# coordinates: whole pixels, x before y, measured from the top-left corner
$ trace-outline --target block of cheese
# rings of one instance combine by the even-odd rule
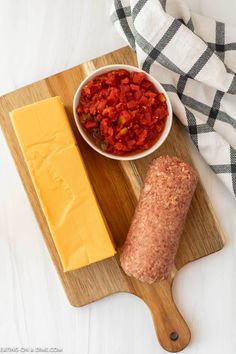
[[[36,191],[62,264],[64,271],[70,271],[113,256],[115,251],[109,230],[96,198],[87,174],[83,160],[72,131],[63,105],[59,97],[53,97],[15,110],[10,113],[11,119]]]

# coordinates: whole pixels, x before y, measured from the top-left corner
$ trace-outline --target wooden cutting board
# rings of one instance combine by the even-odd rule
[[[82,306],[116,292],[127,292],[137,295],[149,306],[160,343],[166,351],[177,352],[186,347],[190,340],[190,330],[175,305],[172,295],[172,285],[176,272],[187,263],[222,249],[224,243],[222,232],[217,222],[205,191],[199,182],[190,210],[180,244],[174,268],[168,280],[159,282],[152,285],[144,284],[125,275],[119,265],[119,255],[76,271],[63,273],[61,264],[36,194],[9,118],[9,111],[24,105],[53,96],[59,95],[64,103],[75,135],[85,161],[92,184],[101,207],[109,225],[118,249],[122,246],[128,231],[147,166],[154,157],[165,154],[176,155],[187,161],[191,160],[186,146],[182,129],[175,118],[170,136],[161,148],[150,156],[134,162],[118,162],[99,155],[86,144],[78,133],[73,119],[72,102],[75,91],[85,76],[96,68],[110,64],[126,64],[137,65],[135,54],[128,48],[124,48],[40,81],[10,93],[0,98],[0,122],[25,188],[41,228],[44,238],[69,300],[73,306]]]

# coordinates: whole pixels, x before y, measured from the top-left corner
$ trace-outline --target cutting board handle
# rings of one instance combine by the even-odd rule
[[[191,333],[185,321],[175,305],[172,295],[172,284],[173,278],[158,282],[152,285],[139,283],[138,288],[136,282],[135,287],[135,293],[147,304],[151,311],[156,331],[160,344],[166,351],[173,352],[178,352],[184,349],[189,344],[191,336]]]

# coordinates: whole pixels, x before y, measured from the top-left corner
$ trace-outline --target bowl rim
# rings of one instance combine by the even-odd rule
[[[173,113],[171,103],[168,95],[164,88],[157,79],[156,79],[151,75],[143,70],[137,67],[131,65],[121,64],[112,64],[103,66],[95,70],[85,77],[78,87],[74,95],[73,102],[73,113],[75,122],[78,129],[81,135],[86,142],[96,151],[102,155],[115,160],[125,161],[136,160],[145,157],[149,155],[155,151],[164,143],[168,136],[170,132],[172,126],[173,118]],[[169,112],[166,123],[165,128],[160,137],[150,148],[141,152],[132,154],[131,155],[121,156],[108,153],[97,147],[81,126],[76,109],[80,98],[80,94],[82,89],[85,84],[96,76],[100,74],[101,75],[113,70],[118,70],[120,69],[125,69],[129,71],[143,72],[147,77],[155,86],[159,92],[164,93],[167,103],[168,112]]]

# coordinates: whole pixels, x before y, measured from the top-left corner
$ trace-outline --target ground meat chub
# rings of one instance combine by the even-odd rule
[[[197,183],[198,178],[195,170],[187,163],[176,157],[162,156],[153,160],[150,164],[135,212],[127,238],[124,244],[120,259],[122,268],[129,276],[133,276],[141,281],[151,283],[157,280],[162,280],[167,278],[173,266],[181,234],[183,230],[184,224]]]

